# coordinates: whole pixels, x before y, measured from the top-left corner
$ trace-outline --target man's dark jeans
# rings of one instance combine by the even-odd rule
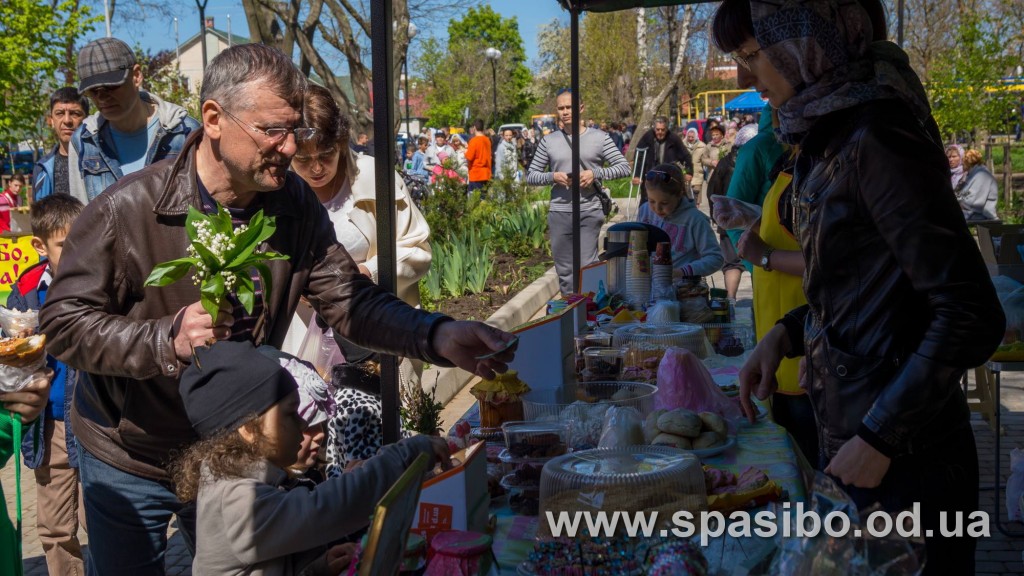
[[[178,515],[178,527],[182,532],[187,546],[194,551],[196,509],[194,504],[182,504],[167,484],[129,474],[101,461],[80,446],[80,472],[89,536],[87,574],[94,576],[161,576],[165,574],[164,557],[167,544],[167,531],[172,515]]]

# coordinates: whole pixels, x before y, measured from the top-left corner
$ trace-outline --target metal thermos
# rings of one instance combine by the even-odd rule
[[[607,294],[625,294],[627,285],[627,263],[630,241],[634,232],[641,232],[647,235],[647,243],[650,253],[655,253],[658,242],[664,242],[669,241],[668,235],[662,230],[654,226],[637,222],[621,222],[613,225],[608,228],[604,242],[604,252],[600,255],[600,259],[608,262],[607,279]]]

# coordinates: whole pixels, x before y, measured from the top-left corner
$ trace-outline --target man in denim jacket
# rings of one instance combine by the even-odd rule
[[[89,97],[99,111],[87,118],[72,137],[69,163],[78,170],[71,170],[70,193],[84,203],[89,202],[122,177],[158,161],[177,157],[189,133],[199,127],[198,122],[190,117],[184,108],[164,101],[140,89],[143,81],[142,72],[130,47],[116,38],[102,38],[85,45],[78,57],[79,91]]]
[[[69,182],[70,176],[69,150],[71,137],[88,115],[90,106],[87,98],[79,93],[74,87],[67,86],[58,89],[50,97],[50,107],[46,118],[47,124],[52,128],[57,143],[49,153],[35,164],[32,176],[32,184],[33,202],[54,194],[70,194]]]

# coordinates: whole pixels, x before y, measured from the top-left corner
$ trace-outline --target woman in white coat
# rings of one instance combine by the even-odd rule
[[[292,169],[307,182],[324,206],[334,226],[337,238],[350,254],[362,273],[378,282],[378,249],[374,158],[367,155],[357,156],[349,150],[350,121],[327,90],[318,86],[310,86],[306,92],[304,103],[305,124],[317,130],[314,138],[301,144],[292,162]],[[329,421],[327,456],[337,471],[375,454],[381,443],[379,385],[374,354],[336,337],[346,362],[334,365],[330,375],[336,388],[336,403],[342,411]],[[411,199],[400,176],[396,175],[396,213],[397,295],[411,305],[419,306],[418,282],[429,270],[431,259],[428,224]],[[400,372],[401,386],[419,386],[422,364],[403,358]],[[356,425],[358,421],[367,422],[363,428]]]

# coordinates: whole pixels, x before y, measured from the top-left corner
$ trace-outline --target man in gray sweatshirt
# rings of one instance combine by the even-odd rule
[[[581,267],[597,261],[599,233],[605,220],[597,194],[604,181],[630,176],[629,164],[608,134],[596,128],[586,128],[572,121],[572,92],[564,90],[557,95],[556,106],[562,129],[548,134],[541,140],[528,169],[527,183],[534,186],[552,185],[548,219],[552,254],[559,279],[559,287],[563,296],[573,292],[574,277],[579,271],[573,269],[573,244],[574,232],[580,235]],[[571,178],[572,170],[571,137],[580,137],[580,230],[574,231],[572,221]],[[577,118],[582,118],[584,107],[581,99]]]

